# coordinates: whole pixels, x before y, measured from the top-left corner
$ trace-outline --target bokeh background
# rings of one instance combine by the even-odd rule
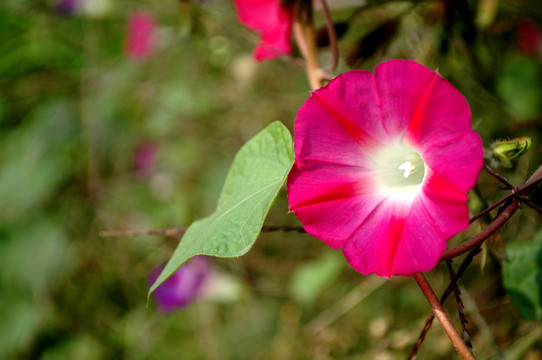
[[[230,1],[4,0],[0,3],[0,359],[405,359],[431,310],[413,280],[400,277],[388,280],[358,274],[345,264],[341,254],[306,234],[264,233],[246,256],[234,259],[210,259],[217,280],[211,295],[174,312],[164,313],[147,301],[148,278],[153,269],[167,261],[178,242],[179,236],[99,237],[100,231],[111,229],[156,229],[183,227],[213,211],[231,160],[241,145],[272,121],[279,120],[291,129],[298,108],[308,96],[309,88],[303,67],[292,57],[258,64],[250,56],[258,36],[240,26]],[[437,70],[464,94],[471,106],[474,128],[481,133],[486,147],[496,140],[525,136],[533,137],[533,146],[512,169],[499,169],[514,183],[519,185],[542,163],[542,4],[537,0],[359,1],[355,7],[336,9],[332,13],[341,37],[339,73],[352,68],[370,69],[388,58],[411,58]],[[489,251],[484,264],[479,255],[461,283],[477,359],[542,359],[540,323],[522,317],[503,287],[500,251]],[[154,18],[153,47],[149,55],[136,59],[127,52],[130,15],[143,11]],[[517,213],[500,232],[505,244],[531,242],[540,236],[540,216],[528,208]],[[458,357],[438,324],[430,332],[420,351],[419,359],[454,359]],[[288,209],[283,191],[266,221],[270,225],[299,225]],[[505,195],[495,180],[482,173],[478,193],[488,204]],[[441,264],[427,276],[439,294],[448,284],[447,268]],[[330,58],[323,29],[319,37],[321,63],[325,64]],[[480,230],[477,224],[453,241],[460,241]],[[447,308],[458,326],[457,309],[451,300]],[[317,29],[324,25],[322,14],[316,13]],[[480,199],[473,195],[473,209],[480,210]],[[540,191],[533,198],[540,205]]]

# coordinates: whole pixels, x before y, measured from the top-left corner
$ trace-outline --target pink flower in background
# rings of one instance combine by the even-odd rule
[[[291,52],[291,48],[290,41],[291,37],[293,20],[293,8],[290,6],[282,5],[280,0],[234,0],[238,15],[239,21],[247,27],[259,33],[261,37],[260,43],[256,48],[254,52],[254,58],[259,61],[272,59]]]
[[[295,123],[294,147],[296,161],[289,176],[287,189],[290,208],[302,223],[305,230],[333,248],[341,248],[348,262],[358,271],[364,274],[375,273],[380,276],[411,275],[432,269],[445,249],[447,239],[468,227],[467,192],[474,186],[483,163],[483,151],[480,136],[471,130],[470,110],[464,97],[448,82],[437,73],[413,61],[391,60],[377,66],[373,74],[367,71],[351,71],[340,75],[326,86],[314,91],[298,112]]]
[[[151,176],[154,171],[155,167],[156,159],[156,146],[151,143],[143,143],[137,147],[134,156],[134,166],[137,174],[143,177]]]
[[[517,46],[520,51],[528,55],[534,55],[542,53],[542,33],[541,29],[537,25],[537,24],[530,20],[526,20],[521,22],[518,26],[517,33]]]
[[[131,15],[128,21],[127,36],[125,44],[125,52],[128,57],[137,60],[145,60],[151,55],[155,48],[155,23],[153,17],[149,13],[142,11],[138,11]]]
[[[183,265],[169,278],[156,289],[152,294],[156,301],[157,307],[164,312],[169,312],[177,310],[188,305],[196,299],[206,280],[211,271],[209,263],[206,257],[202,256],[197,256],[192,258]],[[163,267],[159,267],[153,271],[149,279],[149,284],[152,284],[158,277]]]

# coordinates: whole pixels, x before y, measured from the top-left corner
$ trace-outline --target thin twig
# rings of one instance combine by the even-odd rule
[[[512,193],[509,194],[502,198],[492,205],[481,212],[474,216],[469,220],[469,224],[477,220],[483,216],[487,214],[508,200],[516,195]]]
[[[535,171],[523,186],[519,187],[511,185],[507,179],[502,175],[497,173],[484,163],[484,168],[487,172],[505,185],[504,190],[511,190],[511,193],[502,198],[492,205],[470,219],[469,224],[475,221],[507,201],[511,198],[516,198],[518,201],[518,207],[521,208],[521,202],[526,204],[538,212],[542,214],[542,208],[532,202],[526,195],[529,192],[542,180],[542,166]]]
[[[440,322],[444,330],[452,342],[457,351],[463,360],[475,360],[473,355],[463,341],[452,324],[449,318],[430,285],[422,273],[418,273],[413,276],[432,309],[436,317]]]
[[[326,21],[326,26],[332,54],[332,59],[330,65],[325,69],[328,71],[333,71],[337,67],[338,59],[339,54],[338,53],[337,39],[334,24],[331,17],[328,5],[326,0],[320,0],[322,6],[322,10],[324,14]]]
[[[447,266],[449,271],[450,283],[455,296],[458,309],[459,317],[462,325],[463,335],[464,341],[468,348],[472,351],[472,345],[470,339],[470,335],[468,327],[468,321],[464,312],[464,308],[463,303],[461,297],[461,292],[457,284],[456,279],[456,275],[453,269],[452,264],[452,259],[446,261]]]
[[[507,184],[512,188],[512,192],[498,201],[497,204],[505,203],[506,207],[491,223],[478,234],[465,242],[452,249],[445,251],[439,261],[443,261],[460,255],[480,244],[496,232],[499,228],[503,226],[519,207],[521,202],[524,202],[540,213],[542,213],[542,208],[541,208],[525,197],[535,187],[542,181],[542,166],[540,166],[531,176],[523,186],[519,187],[515,187],[509,184],[505,178],[495,173],[498,177],[502,177]],[[506,205],[506,202],[513,198],[510,204]],[[487,169],[493,172],[488,166]],[[487,213],[487,211],[483,211],[482,213]],[[492,209],[495,207],[492,204]]]
[[[506,177],[496,172],[486,164],[484,163],[483,167],[486,172],[497,179],[498,180],[505,185],[512,187],[512,186]]]
[[[542,208],[537,205],[531,201],[532,200],[526,198],[522,198],[522,202],[523,202],[536,211],[540,214],[542,215]]]
[[[513,200],[504,210],[501,214],[500,214],[485,228],[479,233],[456,247],[451,249],[444,252],[439,261],[444,261],[453,258],[462,254],[474,248],[482,243],[504,225],[508,220],[515,212],[518,208],[518,200]]]
[[[187,228],[170,228],[168,229],[163,229],[141,230],[105,230],[100,232],[99,235],[101,237],[129,237],[149,235],[170,236],[181,235],[186,232]]]
[[[542,166],[540,166],[531,176],[526,183],[525,186],[526,187],[534,186],[535,185],[542,180]]]
[[[306,233],[305,229],[302,228],[304,227],[298,226],[263,226],[261,231],[264,232],[274,232],[276,231],[289,232]]]
[[[170,236],[181,235],[186,232],[187,228],[171,228],[167,229],[138,230],[108,230],[102,231],[98,234],[102,237],[128,237],[149,235]],[[302,227],[298,226],[263,226],[260,232],[274,232],[279,231],[284,232],[288,232],[307,233]]]
[[[315,90],[321,87],[322,81],[321,70],[318,63],[317,52],[313,27],[312,1],[306,0],[299,3],[296,10],[293,28],[294,37],[302,54],[306,61],[306,67],[307,75],[311,89]]]
[[[427,320],[417,340],[407,357],[407,360],[413,360],[418,352],[421,345],[425,339],[425,337],[430,329],[432,325],[435,315],[434,316],[433,312]]]

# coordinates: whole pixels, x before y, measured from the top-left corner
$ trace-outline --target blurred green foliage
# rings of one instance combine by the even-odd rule
[[[507,251],[510,259],[504,263],[503,275],[504,277],[504,284],[511,299],[521,315],[528,319],[542,320],[542,233],[538,233],[531,243],[513,243],[508,246]]]
[[[256,64],[249,55],[258,37],[238,25],[230,1],[93,1],[70,16],[58,14],[53,0],[25,1],[9,0],[0,2],[0,358],[43,359],[404,359],[422,327],[430,309],[412,280],[398,277],[381,285],[346,266],[326,260],[330,248],[305,234],[262,234],[250,252],[241,258],[214,260],[216,270],[236,277],[245,289],[242,298],[227,302],[203,302],[166,316],[146,307],[147,277],[151,270],[169,258],[179,239],[167,237],[99,238],[100,230],[181,227],[212,213],[234,154],[248,139],[277,119],[291,129],[297,110],[309,94],[303,68],[288,59]],[[367,7],[336,10],[333,19],[350,24],[339,43],[341,54],[357,54],[356,65],[368,69],[388,58],[412,58],[436,69],[462,92],[471,106],[474,127],[480,132],[486,145],[497,139],[531,136],[534,144],[512,170],[500,169],[514,184],[521,184],[542,160],[541,111],[541,53],[523,53],[518,46],[519,25],[527,19],[541,27],[542,11],[538,0],[456,1],[371,1]],[[473,264],[461,282],[463,292],[473,300],[469,320],[477,359],[494,359],[513,350],[519,358],[542,358],[541,341],[519,346],[522,338],[539,326],[518,316],[502,284],[500,261],[489,261],[483,271]],[[158,47],[149,59],[139,62],[126,58],[123,52],[127,17],[138,8],[152,13],[158,25]],[[527,208],[512,218],[500,233],[506,243],[528,243],[540,229],[540,217]],[[420,351],[420,358],[456,359],[456,355],[445,335],[435,326]],[[151,175],[140,175],[134,165],[135,152],[144,143],[156,147],[155,164]],[[282,192],[271,211],[268,224],[297,225]],[[480,196],[490,204],[505,194],[494,179],[482,173],[479,183]],[[449,274],[441,264],[427,276],[438,292],[446,286]],[[363,40],[377,28],[391,22],[397,27],[383,38]],[[372,51],[354,51],[359,43],[371,44]],[[447,307],[457,325],[456,309],[452,300]],[[322,63],[330,57],[327,47],[320,50]],[[452,243],[475,233],[475,226]],[[537,190],[532,199],[540,205],[542,196]],[[343,59],[337,72],[349,70]],[[317,13],[317,26],[323,26],[321,14]],[[362,299],[346,305],[343,299]]]

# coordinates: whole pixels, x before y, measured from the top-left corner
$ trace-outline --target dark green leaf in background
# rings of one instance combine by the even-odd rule
[[[171,275],[186,261],[190,258],[199,254],[221,257],[234,257],[243,255],[250,249],[258,236],[266,216],[288,174],[294,160],[291,135],[286,127],[279,122],[274,122],[258,134],[243,146],[235,157],[224,184],[216,210],[212,215],[194,222],[188,229],[167,265],[151,288],[149,294]]]
[[[542,232],[539,232],[534,241],[530,242],[512,243],[507,248],[507,252],[509,257],[509,261],[505,262],[503,267],[504,277],[504,285],[512,301],[519,312],[525,318],[531,320],[542,320]]]

